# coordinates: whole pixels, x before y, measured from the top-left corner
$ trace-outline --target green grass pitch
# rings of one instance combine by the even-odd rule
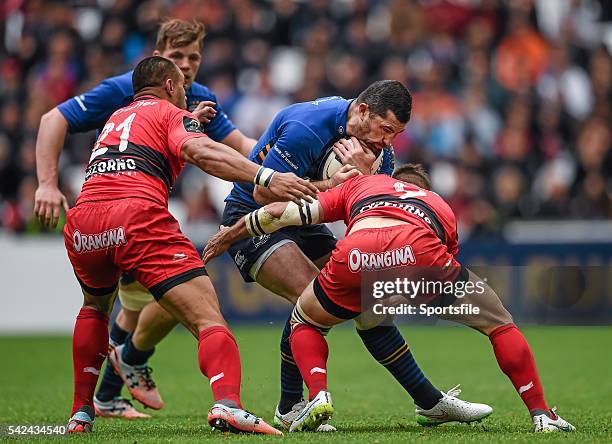
[[[328,335],[330,346],[329,376],[336,412],[333,423],[340,430],[334,435],[300,434],[271,437],[226,435],[212,432],[206,423],[206,414],[211,402],[211,394],[207,383],[197,368],[195,340],[185,332],[175,332],[160,345],[152,361],[155,377],[167,405],[162,411],[153,412],[154,420],[132,422],[101,418],[95,421],[95,434],[68,438],[82,442],[123,442],[130,443],[161,442],[246,442],[263,441],[385,443],[408,442],[480,442],[612,442],[612,327],[531,327],[524,330],[533,348],[549,403],[560,406],[560,413],[579,429],[574,435],[560,434],[532,435],[529,416],[510,383],[498,369],[488,341],[484,336],[460,327],[438,328],[403,328],[403,332],[421,366],[433,383],[446,390],[461,382],[464,399],[488,403],[494,407],[493,415],[479,425],[445,425],[429,429],[418,426],[414,420],[414,407],[408,396],[386,371],[370,358],[352,328],[337,328]],[[65,423],[70,405],[72,385],[70,339],[66,337],[0,337],[0,423]],[[266,326],[242,326],[234,328],[243,359],[243,386],[242,397],[245,407],[271,421],[279,389],[277,344],[282,325]]]

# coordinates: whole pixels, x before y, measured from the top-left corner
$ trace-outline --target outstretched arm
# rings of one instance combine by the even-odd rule
[[[203,259],[205,263],[211,259],[222,254],[236,241],[250,236],[254,237],[273,232],[287,226],[292,226],[316,224],[323,220],[323,208],[317,200],[311,203],[303,202],[301,206],[293,202],[277,202],[273,203],[247,214],[231,227],[221,227],[220,231],[211,238],[207,244],[203,253]]]
[[[280,173],[268,168],[261,167],[245,158],[236,151],[225,145],[214,141],[206,136],[188,139],[182,146],[181,154],[184,160],[197,166],[204,171],[212,175],[228,181],[249,182],[268,188],[277,200],[298,202],[302,199],[310,200],[316,197],[317,189],[307,181],[291,173]]]

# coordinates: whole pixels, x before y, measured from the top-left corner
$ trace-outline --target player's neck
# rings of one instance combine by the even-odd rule
[[[152,97],[160,99],[167,100],[165,96],[167,95],[158,88],[145,88],[136,94],[135,93],[133,101],[134,100],[135,101],[143,98]]]
[[[357,104],[355,99],[350,104],[347,110],[346,125],[346,136],[354,136],[356,129],[356,125],[354,117],[357,111],[358,104]]]

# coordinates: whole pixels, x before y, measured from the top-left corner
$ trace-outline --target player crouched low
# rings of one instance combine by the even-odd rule
[[[452,282],[469,281],[481,284],[485,290],[483,294],[451,298],[445,305],[466,304],[479,305],[481,314],[477,316],[448,315],[439,317],[466,325],[488,336],[500,368],[509,378],[529,411],[536,432],[558,431],[573,432],[576,428],[557,415],[546,403],[533,355],[526,340],[493,290],[483,281],[457,261],[458,239],[454,214],[440,196],[430,191],[429,177],[420,165],[404,165],[396,170],[393,176],[357,176],[332,189],[318,194],[318,201],[300,207],[293,203],[273,203],[250,213],[233,226],[222,230],[209,241],[203,256],[205,262],[225,251],[232,242],[248,236],[258,236],[288,226],[344,220],[347,226],[347,235],[337,245],[326,265],[300,296],[292,314],[291,350],[309,391],[309,402],[290,426],[291,431],[314,430],[334,413],[331,397],[327,389],[327,366],[328,349],[325,336],[332,326],[356,317],[364,311],[361,293],[362,280],[368,270],[355,264],[354,251],[367,257],[398,249],[410,250],[410,260],[399,267],[395,264],[382,264],[377,267],[408,275],[418,267],[441,271],[445,280]],[[451,421],[470,422],[488,416],[492,410],[489,406],[465,402],[454,397],[459,392],[454,389],[443,395],[433,408],[425,410],[417,406],[417,419],[420,424],[429,426]]]
[[[371,229],[360,231],[357,227],[358,234],[349,236],[341,241],[317,279],[310,284],[300,297],[291,317],[292,331],[290,342],[295,360],[309,390],[309,400],[288,426],[290,432],[303,431],[314,431],[332,417],[334,410],[331,395],[327,389],[327,365],[328,348],[324,338],[333,325],[352,319],[360,314],[359,274],[342,272],[337,267],[341,260],[336,256],[347,253],[345,246],[354,236],[363,239],[362,232],[372,233]],[[294,205],[288,207],[286,203],[274,204],[248,214],[230,229],[221,232],[210,240],[204,253],[205,261],[224,252],[230,244],[249,235],[261,235],[265,232],[272,232],[284,226],[325,222],[342,219],[338,211],[341,205],[338,200],[333,211],[318,204],[301,207]],[[418,407],[417,412],[432,423],[459,422],[469,423],[482,420],[493,412],[489,405],[467,402],[456,397],[461,392],[456,388],[444,393],[436,390],[427,382],[426,386],[431,388],[433,401],[427,408]],[[334,281],[336,296],[344,300],[337,305],[329,297],[322,304],[316,300],[322,295],[319,283],[321,276]],[[401,365],[404,372],[409,372],[413,369],[403,358],[410,355],[408,346],[404,343],[390,356],[388,364]],[[330,193],[336,197],[339,189],[346,189],[344,184],[327,192],[319,194],[319,198]],[[344,183],[354,183],[367,175]],[[354,223],[351,219],[349,230]],[[383,235],[389,230],[383,229]],[[389,348],[387,343],[383,348]],[[421,374],[421,380],[426,378]]]

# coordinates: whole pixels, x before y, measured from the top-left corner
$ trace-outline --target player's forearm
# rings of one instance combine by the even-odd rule
[[[238,222],[229,229],[227,234],[228,238],[228,244],[232,244],[237,241],[243,239],[248,238],[250,235],[246,227],[246,223],[244,218],[240,218]]]
[[[58,180],[58,165],[59,159],[63,146],[66,134],[68,130],[68,124],[65,118],[57,108],[53,108],[52,110],[42,116],[36,142],[36,166],[38,182],[42,185],[52,185],[57,186]]]
[[[250,138],[243,135],[242,140],[240,153],[246,157],[248,157],[253,149],[253,148],[257,142],[255,139]]]
[[[303,202],[301,206],[293,202],[276,202],[254,211],[246,215],[242,219],[246,226],[246,231],[252,236],[260,236],[267,233],[271,233],[288,226],[295,226],[317,224],[323,220],[323,208],[317,200],[311,203]]]

